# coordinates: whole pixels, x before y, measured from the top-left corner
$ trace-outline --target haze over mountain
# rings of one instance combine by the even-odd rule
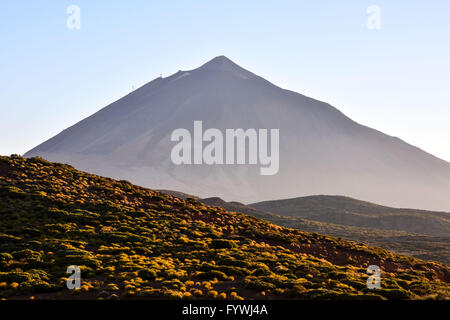
[[[180,71],[166,78],[158,78],[154,80],[76,124],[26,153],[27,157],[40,156],[49,160],[68,163],[82,170],[119,179],[127,179],[137,184],[154,188],[178,190],[203,197],[219,196],[227,200],[250,202],[318,194],[343,195],[391,206],[450,211],[450,164],[403,141],[357,123],[330,105],[276,86],[264,79],[240,67],[224,56],[219,56],[200,67],[190,71]],[[171,149],[176,143],[170,140],[171,131],[184,127],[192,132],[194,120],[202,120],[204,129],[250,128],[263,129],[280,128],[280,166],[278,174],[271,176],[260,176],[259,165],[174,165],[170,160]]]

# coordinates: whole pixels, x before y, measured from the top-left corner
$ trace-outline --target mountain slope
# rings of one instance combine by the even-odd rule
[[[26,153],[27,157],[38,155],[50,160],[72,164],[78,169],[120,179],[126,179],[143,186],[182,191],[204,197],[219,196],[227,200],[250,202],[315,194],[333,194],[350,196],[392,206],[421,208],[437,210],[450,210],[450,164],[400,140],[354,122],[330,105],[278,87],[237,65],[225,57],[219,56],[193,71],[180,71],[169,77],[156,79],[78,123]],[[174,165],[170,159],[171,149],[176,143],[169,140],[174,129],[183,128],[192,131],[194,120],[202,120],[204,128],[231,129],[280,129],[279,173],[271,176],[260,176],[260,165]]]
[[[12,298],[32,296],[36,299],[55,298],[153,298],[262,298],[298,298],[303,299],[326,298],[330,299],[349,298],[371,299],[376,298],[404,299],[421,298],[450,298],[450,268],[442,264],[429,262],[394,254],[384,250],[333,238],[279,227],[259,219],[202,204],[192,199],[188,201],[136,186],[126,181],[117,181],[78,171],[70,166],[52,163],[36,158],[32,159],[0,157],[0,297]],[[82,271],[83,286],[71,294],[65,289],[66,269],[69,265],[79,265]],[[366,289],[366,268],[373,263],[382,269],[382,287],[379,291]]]

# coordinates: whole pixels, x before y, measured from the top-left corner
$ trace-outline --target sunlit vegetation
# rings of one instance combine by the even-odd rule
[[[296,299],[442,299],[450,297],[450,268],[444,265],[395,254],[385,250],[327,236],[280,227],[266,221],[238,213],[232,213],[220,208],[207,206],[194,199],[184,200],[130,184],[77,171],[71,166],[48,162],[39,158],[0,157],[0,298],[65,299],[69,298],[110,299]],[[366,268],[374,263],[383,269],[381,290],[368,290]],[[80,289],[71,291],[66,288],[66,270],[69,265],[77,265],[81,268],[82,284]]]

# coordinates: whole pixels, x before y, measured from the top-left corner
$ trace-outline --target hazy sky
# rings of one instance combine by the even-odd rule
[[[402,139],[450,162],[450,0],[415,0],[376,1],[352,0],[317,1],[264,1],[260,0],[232,1],[172,1],[42,0],[38,1],[2,0],[0,5],[0,154],[23,153],[80,120],[161,74],[167,76],[179,70],[193,69],[216,56],[225,55],[240,65],[280,86],[332,104],[356,121]],[[377,5],[381,10],[381,28],[377,30],[367,28],[367,7]],[[80,29],[70,30],[67,26],[67,7],[76,4],[81,10]]]

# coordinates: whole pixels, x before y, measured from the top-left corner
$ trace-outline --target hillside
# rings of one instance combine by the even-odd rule
[[[194,70],[181,71],[164,78],[157,78],[40,144],[26,153],[26,157],[39,156],[51,161],[71,164],[77,169],[117,179],[125,179],[139,185],[153,188],[173,190],[194,194],[202,198],[218,196],[228,201],[234,200],[246,203],[316,194],[335,194],[349,196],[391,206],[450,211],[450,163],[436,157],[397,138],[357,123],[331,105],[279,87],[238,65],[224,56],[218,56]],[[279,129],[279,156],[272,159],[280,165],[275,175],[262,176],[260,169],[267,166],[260,163],[244,165],[199,165],[187,164],[175,165],[171,158],[171,150],[177,143],[171,140],[171,134],[178,129],[186,129],[192,134],[195,121],[202,121],[203,132],[213,127],[223,134],[226,129]],[[208,144],[205,140],[202,147]]]
[[[269,211],[273,215],[260,216],[279,225],[311,232],[316,232],[349,239],[384,248],[395,252],[409,255],[423,259],[438,261],[450,264],[450,213],[388,207],[347,197],[337,196],[310,196],[290,199],[267,201],[249,205],[249,207],[260,212]]]
[[[20,298],[49,299],[86,298],[119,299],[125,298],[178,299],[208,298],[217,299],[272,299],[287,298],[310,299],[352,299],[401,298],[405,299],[450,298],[450,268],[445,265],[394,254],[385,250],[317,234],[279,227],[271,223],[239,213],[232,213],[220,208],[207,206],[193,199],[185,200],[133,185],[126,181],[118,181],[78,171],[71,166],[50,162],[37,158],[24,159],[17,157],[0,157],[0,296],[9,299]],[[82,288],[73,293],[64,288],[68,265],[79,265],[82,270]],[[382,290],[366,289],[367,265],[379,265],[382,270]]]
[[[353,226],[350,219],[350,225],[312,220],[317,216],[330,220],[334,219],[320,213],[326,212],[330,215],[345,208],[349,210],[358,210],[373,216],[371,220],[383,220],[382,214],[391,214],[397,210],[411,213],[422,212],[426,215],[434,213],[418,210],[389,208],[366,202],[344,197],[313,196],[299,199],[306,199],[305,203],[310,202],[308,206],[300,204],[301,211],[309,215],[310,219],[294,216],[277,214],[260,210],[248,205],[237,202],[227,202],[217,197],[198,199],[202,203],[213,206],[217,206],[233,212],[239,212],[272,222],[280,226],[298,229],[304,231],[320,233],[352,240],[387,249],[399,253],[426,260],[431,260],[450,264],[450,234],[442,236],[396,230],[394,226],[387,225],[387,228],[379,229],[371,227]],[[173,191],[163,190],[162,192],[184,198],[197,198],[194,196]],[[270,201],[266,208],[270,210],[277,210],[277,201]],[[426,233],[427,223],[422,230],[420,225],[414,226],[417,231]],[[403,229],[404,225],[400,223],[396,225]],[[439,217],[443,213],[436,212]],[[288,211],[282,213],[287,214],[292,213]],[[280,200],[281,204],[286,200]]]

